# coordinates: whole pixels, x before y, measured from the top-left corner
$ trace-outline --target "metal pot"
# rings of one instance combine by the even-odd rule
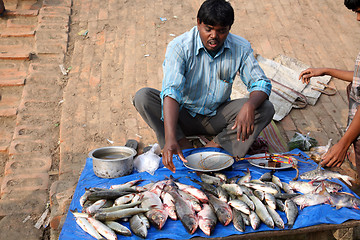
[[[93,159],[93,170],[96,176],[103,178],[115,178],[131,174],[133,171],[133,162],[134,156],[138,153],[132,148],[121,146],[113,146],[109,147],[105,147],[99,148],[94,150],[89,153],[89,157]]]

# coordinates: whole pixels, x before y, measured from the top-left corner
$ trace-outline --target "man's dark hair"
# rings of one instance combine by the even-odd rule
[[[213,26],[218,25],[225,27],[226,26],[230,26],[230,28],[234,21],[234,11],[230,3],[224,0],[206,0],[201,6],[198,12],[197,17],[199,19],[200,23],[202,23]]]
[[[344,5],[349,9],[354,11],[358,9],[360,6],[360,0],[344,0]]]

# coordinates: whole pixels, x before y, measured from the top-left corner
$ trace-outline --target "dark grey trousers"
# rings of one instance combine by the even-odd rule
[[[260,133],[271,121],[274,114],[274,108],[271,102],[267,100],[255,111],[255,119],[254,132],[245,142],[237,141],[237,131],[231,129],[235,122],[236,117],[243,105],[248,99],[236,99],[220,105],[215,116],[207,116],[198,114],[194,117],[191,116],[185,108],[181,109],[179,115],[177,129],[177,141],[188,136],[204,135],[209,136],[215,136],[213,141],[218,144],[224,149],[234,156],[243,157],[247,152],[251,145]],[[160,146],[163,148],[165,144],[165,137],[164,124],[161,118],[161,106],[160,91],[150,88],[142,88],[134,95],[133,104],[144,120],[155,132]]]

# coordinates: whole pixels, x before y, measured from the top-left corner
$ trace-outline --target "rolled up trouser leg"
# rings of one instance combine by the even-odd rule
[[[242,157],[246,155],[247,151],[260,133],[271,121],[275,112],[273,106],[271,102],[267,100],[255,111],[254,130],[247,140],[243,142],[237,140],[237,129],[232,129],[235,123],[236,117],[240,110],[247,100],[248,99],[237,99],[226,103],[219,108],[216,116],[211,119],[210,124],[214,126],[219,122],[223,122],[224,124],[222,131],[219,132],[213,140],[217,143],[223,148],[227,151],[234,156]]]
[[[146,123],[153,129],[156,135],[159,144],[162,149],[165,144],[165,135],[164,124],[161,118],[162,114],[161,113],[161,106],[160,91],[152,88],[143,88],[138,90],[135,95],[133,100],[133,104]],[[180,127],[178,125],[177,130],[177,140],[185,137]]]

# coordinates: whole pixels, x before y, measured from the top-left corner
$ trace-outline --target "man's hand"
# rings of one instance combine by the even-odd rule
[[[321,166],[332,167],[340,167],[342,164],[346,156],[347,152],[349,146],[345,146],[340,142],[339,142],[336,144],[328,150],[328,151],[322,158]]]
[[[326,69],[322,68],[309,68],[301,72],[299,76],[299,80],[301,79],[303,83],[309,84],[308,83],[310,82],[310,78],[313,77],[321,76],[325,75],[325,73]]]
[[[183,155],[182,151],[177,141],[175,140],[168,140],[170,141],[166,141],[166,143],[162,151],[162,161],[165,167],[172,171],[174,174],[176,170],[176,169],[173,163],[173,154],[177,154],[183,162],[187,162],[187,161]]]
[[[249,102],[246,102],[241,109],[236,118],[235,123],[232,129],[237,129],[237,139],[239,142],[241,137],[242,142],[243,142],[248,139],[251,134],[253,133],[254,129],[255,110],[255,106]]]

